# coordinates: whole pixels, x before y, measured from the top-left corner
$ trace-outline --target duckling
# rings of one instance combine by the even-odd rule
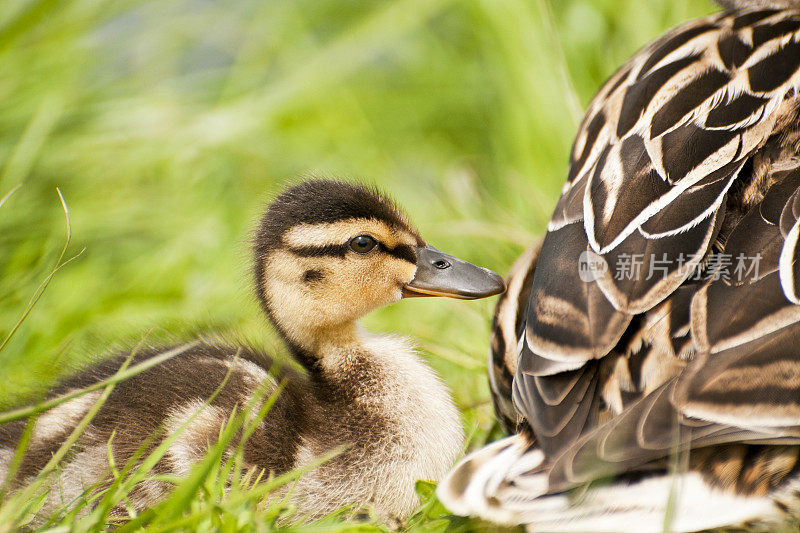
[[[218,437],[221,429],[234,411],[244,409],[261,388],[271,395],[284,383],[276,401],[244,445],[244,464],[272,475],[307,466],[327,452],[344,445],[344,452],[304,474],[291,488],[291,498],[302,516],[318,518],[345,506],[370,507],[387,520],[405,520],[418,503],[414,488],[417,479],[440,480],[461,450],[463,435],[458,412],[445,385],[405,338],[367,333],[358,324],[359,317],[407,296],[444,296],[465,299],[485,298],[505,290],[501,276],[429,247],[404,215],[387,197],[367,188],[336,180],[311,180],[289,188],[274,200],[255,231],[253,246],[255,287],[261,306],[303,371],[286,368],[271,371],[274,363],[259,349],[201,340],[183,349],[182,353],[118,384],[91,422],[53,483],[43,514],[79,497],[86,487],[102,486],[110,480],[108,445],[116,465],[124,465],[148,438],[172,434],[187,423],[152,473],[184,476]],[[38,417],[28,451],[14,483],[18,487],[37,473],[97,398],[99,391],[77,397]],[[66,379],[51,391],[55,396],[77,390],[113,375],[127,356],[121,353]],[[163,499],[171,487],[167,482],[148,479],[138,484],[128,496],[134,509],[143,509]],[[0,426],[0,478],[4,477],[24,426],[24,420]],[[134,354],[133,365],[167,350],[153,348]],[[208,405],[204,405],[228,375],[227,381]]]
[[[438,486],[439,497],[452,511],[546,531],[695,531],[757,522],[771,529],[800,508],[800,245],[800,1],[725,0],[725,12],[686,23],[650,43],[613,74],[591,102],[574,141],[568,177],[543,241],[520,258],[496,311],[489,376],[499,416],[515,434],[466,456]]]

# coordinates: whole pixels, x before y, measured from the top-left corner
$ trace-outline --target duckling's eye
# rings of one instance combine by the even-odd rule
[[[351,239],[349,244],[351,249],[357,253],[362,254],[366,254],[373,250],[378,244],[376,240],[372,237],[368,235],[360,235]]]

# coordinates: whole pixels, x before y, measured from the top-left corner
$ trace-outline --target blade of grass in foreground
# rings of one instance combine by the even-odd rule
[[[126,369],[122,369],[112,376],[85,388],[75,391],[29,406],[0,413],[0,424],[28,417],[57,406],[79,396],[101,389],[110,385],[114,385],[178,355],[198,345],[200,340],[186,343],[147,359],[143,362]]]
[[[22,184],[20,183],[13,188],[5,195],[1,198],[0,199],[0,207],[20,188],[21,188]]]
[[[11,481],[15,478],[19,468],[21,466],[25,453],[28,449],[35,425],[36,421],[36,417],[31,417],[28,421],[19,440],[15,453],[9,466],[4,479],[0,479],[0,506],[2,506],[7,492],[10,486]]]
[[[66,238],[56,264],[44,280],[34,292],[25,310],[0,345],[0,353],[5,348],[19,328],[32,311],[46,290],[55,275],[60,269],[80,256],[86,250],[83,249],[75,255],[68,259],[64,260],[65,255],[71,240],[72,234],[69,210],[64,199],[60,189],[57,188],[58,195],[65,215],[66,225]],[[1,424],[3,419],[0,419]]]
[[[672,481],[668,498],[666,505],[663,526],[663,531],[667,533],[672,531],[672,524],[675,518],[677,500],[682,489],[683,476],[688,470],[689,452],[681,446],[681,426],[679,413],[675,411],[672,422],[672,444],[670,453],[668,473],[672,477]]]

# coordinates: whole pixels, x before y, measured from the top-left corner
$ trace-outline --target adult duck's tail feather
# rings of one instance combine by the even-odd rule
[[[490,444],[464,457],[439,484],[437,491],[438,498],[453,513],[466,516],[475,516],[500,524],[518,524],[524,522],[524,516],[518,512],[521,501],[527,501],[545,493],[547,488],[547,474],[543,471],[536,475],[544,461],[544,454],[538,449],[532,446],[530,438],[524,434],[516,434]]]
[[[579,487],[567,492],[548,493],[548,474],[541,451],[531,446],[528,437],[518,434],[493,443],[465,457],[438,486],[437,495],[443,504],[454,514],[477,517],[502,525],[525,525],[529,531],[570,532],[658,533],[663,531],[686,532],[712,529],[727,523],[769,525],[775,528],[781,523],[780,513],[773,498],[766,496],[744,496],[721,490],[696,472],[656,473],[627,481]]]
[[[692,532],[713,529],[728,523],[759,525],[773,532],[780,525],[778,509],[769,497],[745,497],[718,489],[696,472],[660,473],[633,481],[593,486],[570,493],[562,493],[545,496],[527,502],[521,514],[529,531],[561,532],[627,533]]]

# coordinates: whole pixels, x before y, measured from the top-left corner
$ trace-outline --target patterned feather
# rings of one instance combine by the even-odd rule
[[[542,243],[539,241],[525,251],[512,266],[507,276],[507,289],[500,297],[497,303],[492,323],[492,335],[490,341],[489,361],[487,365],[491,395],[495,412],[502,427],[508,434],[517,430],[518,414],[511,401],[513,377],[516,372],[518,355],[517,350],[517,341],[522,331],[524,311],[528,304],[534,274]]]
[[[574,141],[568,177],[535,262],[518,261],[514,277],[532,279],[528,303],[499,304],[493,336],[504,335],[502,358],[494,342],[493,375],[515,375],[511,389],[493,385],[493,399],[507,421],[509,395],[516,409],[519,434],[464,459],[440,486],[440,498],[455,511],[505,523],[526,523],[545,530],[662,531],[674,483],[682,483],[688,492],[678,496],[672,529],[690,531],[758,520],[778,520],[800,503],[800,246],[800,7],[796,2],[750,2],[760,7],[742,9],[740,0],[721,2],[728,12],[686,23],[649,44],[612,75],[590,104]],[[501,323],[515,323],[518,360],[509,354],[509,331]],[[676,457],[685,464],[677,474],[669,474]],[[641,490],[665,496],[641,499]]]

